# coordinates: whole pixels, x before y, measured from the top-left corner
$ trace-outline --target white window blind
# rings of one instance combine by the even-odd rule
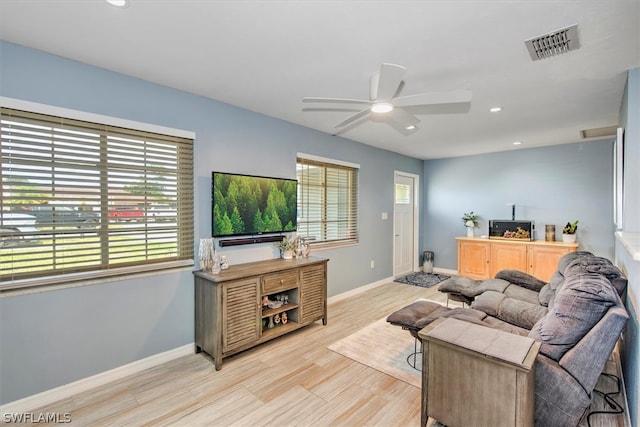
[[[309,159],[298,156],[297,165],[298,193],[298,222],[297,226],[298,234],[306,239],[310,244],[325,243],[354,243],[358,241],[358,168],[315,159]]]
[[[116,268],[189,259],[193,258],[193,141],[189,139],[12,109],[2,108],[0,114],[1,129],[0,154],[0,282],[91,271],[102,271]]]

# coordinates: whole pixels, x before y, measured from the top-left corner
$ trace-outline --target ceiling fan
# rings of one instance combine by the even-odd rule
[[[366,105],[365,108],[352,115],[345,120],[335,125],[335,128],[343,129],[349,125],[355,125],[370,119],[383,120],[399,132],[406,135],[414,133],[420,120],[411,113],[407,108],[446,104],[469,103],[472,97],[471,91],[465,90],[460,90],[449,92],[435,92],[404,96],[398,96],[404,85],[403,77],[407,68],[399,65],[388,63],[383,63],[379,73],[374,74],[370,80],[370,100],[334,98],[306,97],[301,100],[306,103],[317,103],[359,105]],[[323,108],[314,110],[335,111],[351,111],[344,108]]]

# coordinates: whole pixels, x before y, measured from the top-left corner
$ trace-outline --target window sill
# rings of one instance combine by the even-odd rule
[[[94,285],[136,278],[154,276],[160,274],[169,270],[187,268],[191,269],[194,264],[194,260],[184,260],[163,263],[113,269],[109,270],[55,276],[44,278],[19,280],[0,284],[0,298],[46,292],[77,287]]]
[[[329,242],[321,243],[310,243],[309,246],[312,251],[317,251],[329,249],[333,249],[347,247],[355,246],[359,244],[359,240],[352,240],[350,241]]]
[[[625,232],[619,231],[615,233],[616,237],[625,248],[635,261],[640,261],[640,232]]]

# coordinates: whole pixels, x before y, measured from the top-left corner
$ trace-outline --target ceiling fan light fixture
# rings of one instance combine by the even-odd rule
[[[376,102],[371,106],[370,110],[375,113],[387,113],[392,111],[394,107],[391,103],[387,102]]]

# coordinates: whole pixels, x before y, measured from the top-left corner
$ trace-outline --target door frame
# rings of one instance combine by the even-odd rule
[[[413,240],[412,271],[414,272],[418,271],[419,261],[418,262],[419,246],[419,183],[420,175],[402,171],[394,170],[393,205],[393,219],[392,250],[393,277],[396,277],[396,264],[395,260],[396,254],[395,236],[396,232],[396,225],[395,220],[396,216],[395,207],[395,186],[397,181],[397,177],[402,176],[402,177],[412,179],[413,183],[413,196],[412,200],[413,208],[413,226],[412,234]]]

